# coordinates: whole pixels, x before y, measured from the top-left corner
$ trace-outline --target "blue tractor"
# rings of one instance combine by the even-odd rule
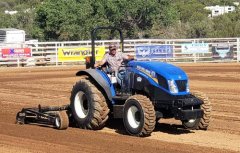
[[[95,42],[97,30],[109,29],[113,31],[118,31],[120,35],[122,53],[124,50],[124,45],[122,33],[121,29],[110,27],[98,27],[91,31],[92,43],[92,55],[89,63],[86,63],[88,69],[82,70],[75,74],[81,78],[73,87],[70,99],[70,107],[72,115],[79,128],[97,130],[102,129],[109,118],[122,118],[126,130],[130,135],[139,136],[149,136],[154,129],[157,121],[162,118],[174,118],[182,121],[183,126],[188,129],[200,129],[205,130],[209,127],[211,109],[211,105],[207,97],[200,92],[190,93],[188,77],[182,69],[173,65],[167,63],[155,61],[127,61],[122,63],[123,70],[119,70],[125,75],[114,76],[113,74],[109,74],[101,68],[94,68],[95,58]],[[114,77],[119,77],[121,80],[121,84],[119,85],[112,81]]]

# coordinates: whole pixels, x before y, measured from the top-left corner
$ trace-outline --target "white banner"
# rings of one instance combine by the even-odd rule
[[[208,53],[209,51],[209,44],[207,43],[185,43],[187,44],[183,44],[181,45],[182,53],[190,53],[188,54],[197,53]]]

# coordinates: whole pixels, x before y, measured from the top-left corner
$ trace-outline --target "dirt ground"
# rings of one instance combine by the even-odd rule
[[[74,75],[82,67],[78,66],[52,67],[22,68],[0,68],[0,152],[8,153],[9,152],[68,152],[161,152],[206,152],[211,152],[215,153],[224,152],[240,152],[240,93],[240,63],[221,64],[219,63],[204,64],[176,64],[186,71],[190,79],[190,86],[191,90],[197,90],[206,93],[211,101],[213,109],[210,127],[207,131],[193,131],[183,129],[180,122],[175,120],[160,120],[151,136],[146,138],[139,138],[126,135],[123,125],[122,120],[109,121],[107,127],[99,131],[84,130],[71,127],[66,130],[61,131],[48,127],[33,125],[18,125],[14,123],[16,113],[23,107],[30,107],[40,105],[57,105],[68,104],[71,90],[73,85],[79,78]]]

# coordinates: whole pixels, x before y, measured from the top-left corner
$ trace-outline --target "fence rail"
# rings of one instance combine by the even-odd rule
[[[205,38],[203,39],[146,39],[124,40],[124,50],[127,54],[136,55],[136,46],[141,45],[169,45],[173,46],[172,58],[152,58],[152,60],[157,60],[171,62],[240,62],[240,38]],[[55,65],[78,64],[84,62],[74,61],[60,62],[58,59],[58,48],[70,48],[87,47],[91,47],[91,40],[88,41],[79,41],[57,42],[37,42],[33,43],[13,44],[0,44],[0,66],[22,66],[27,65],[30,61],[34,61],[36,65]],[[1,50],[5,48],[31,48],[32,57],[4,58],[3,59]],[[233,54],[233,57],[230,59],[219,60],[213,59],[213,55],[212,51],[214,47],[220,45],[226,45],[230,47]],[[193,52],[189,53],[183,52],[182,45],[188,43],[206,43],[210,46],[208,52],[202,53],[197,53]],[[107,51],[108,44],[113,42],[115,43],[119,43],[119,40],[104,40],[100,41],[96,41],[96,46],[105,46]]]

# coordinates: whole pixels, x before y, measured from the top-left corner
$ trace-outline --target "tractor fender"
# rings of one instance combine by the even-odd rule
[[[112,97],[115,96],[115,91],[112,84],[111,83],[109,79],[106,74],[103,74],[105,73],[101,71],[96,69],[85,69],[87,70],[82,70],[77,72],[76,75],[77,76],[87,75],[87,76],[91,78],[92,81],[95,81],[93,82],[99,86],[97,87],[100,87],[105,93],[109,101],[110,100],[112,103]]]

